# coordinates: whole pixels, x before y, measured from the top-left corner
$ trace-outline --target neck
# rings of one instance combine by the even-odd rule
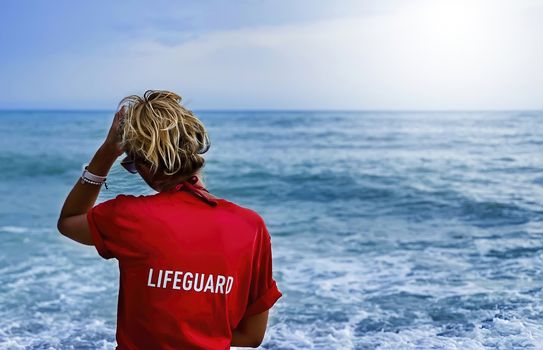
[[[200,172],[196,172],[195,174],[188,176],[168,176],[170,177],[163,179],[165,180],[160,180],[156,182],[157,191],[160,192],[164,192],[168,191],[172,189],[178,184],[184,181],[189,179],[192,176],[197,176],[199,181],[195,184],[200,186],[205,187],[202,177]]]

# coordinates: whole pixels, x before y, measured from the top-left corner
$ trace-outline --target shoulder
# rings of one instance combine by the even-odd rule
[[[117,194],[115,197],[105,200],[98,205],[100,205],[119,206],[124,206],[136,203],[136,202],[141,198],[134,195],[126,194]]]
[[[145,204],[144,205],[145,196],[139,196],[128,194],[117,194],[115,197],[102,201],[89,210],[88,215],[94,221],[103,226],[107,223],[117,228],[131,226],[133,226],[137,223],[141,222],[142,218],[147,218],[147,210]]]
[[[227,205],[224,206],[225,210],[226,210],[244,219],[248,222],[256,226],[260,226],[264,221],[260,214],[255,210],[251,208],[243,206],[239,204],[223,199],[220,199]]]
[[[257,233],[257,236],[261,236],[263,235],[269,238],[269,234],[267,230],[266,224],[264,219],[256,210],[222,199],[224,201],[228,204],[225,207],[225,209],[237,217],[251,227],[253,232]]]
[[[138,196],[130,194],[118,194],[117,196],[112,199],[116,200],[119,203],[137,203],[138,201],[141,202],[147,196],[142,195],[138,195]]]
[[[103,201],[95,205],[92,209],[96,213],[102,213],[113,214],[113,212],[126,212],[139,201],[141,201],[141,198],[133,195],[119,194],[114,197]]]

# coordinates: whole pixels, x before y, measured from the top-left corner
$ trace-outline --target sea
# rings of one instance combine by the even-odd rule
[[[543,349],[543,112],[537,111],[388,111],[194,111],[208,128],[212,145],[204,169],[204,180],[210,192],[261,213],[272,237],[273,275],[283,295],[270,311],[268,330],[260,349],[474,349]],[[33,111],[0,111],[0,349],[114,349],[119,272],[116,259],[103,260],[93,247],[83,246],[60,235],[55,226],[64,200],[80,175],[83,164],[89,162],[109,129],[114,111]],[[154,194],[139,176],[127,173],[118,160],[108,174],[109,189],[102,188],[98,203],[121,194]]]

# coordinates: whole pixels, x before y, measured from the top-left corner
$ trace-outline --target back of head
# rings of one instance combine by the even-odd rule
[[[126,106],[125,115],[119,128],[121,144],[124,150],[149,166],[153,173],[160,172],[166,175],[190,176],[203,167],[205,161],[201,154],[205,153],[210,147],[208,135],[203,124],[192,112],[181,105],[181,97],[173,92],[158,90],[147,90],[142,97],[135,95],[125,97],[119,104]]]

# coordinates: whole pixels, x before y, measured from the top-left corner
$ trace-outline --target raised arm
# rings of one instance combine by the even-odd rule
[[[88,245],[93,245],[93,243],[87,221],[86,214],[94,205],[102,186],[86,183],[82,183],[79,178],[65,200],[57,223],[57,227],[60,233],[78,242]],[[118,146],[117,133],[118,126],[124,112],[124,108],[116,113],[108,134],[103,144],[101,145],[88,165],[87,170],[96,175],[102,176],[106,176],[115,161],[123,152]]]

